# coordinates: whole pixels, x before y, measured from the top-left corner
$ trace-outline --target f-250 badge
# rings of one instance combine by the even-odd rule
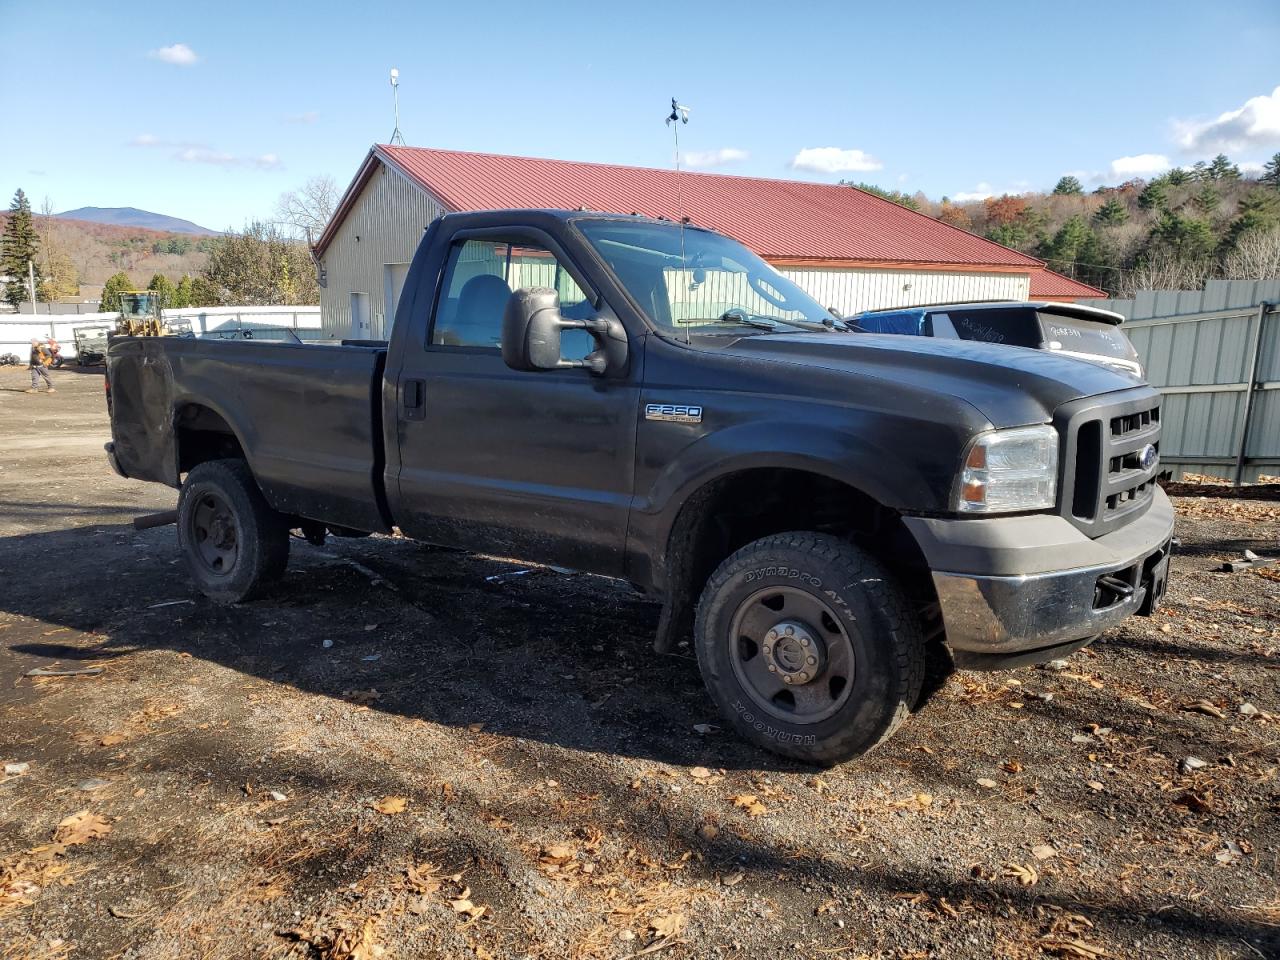
[[[647,404],[645,408],[645,416],[647,420],[668,421],[686,423],[701,423],[703,408],[699,405],[667,404]]]

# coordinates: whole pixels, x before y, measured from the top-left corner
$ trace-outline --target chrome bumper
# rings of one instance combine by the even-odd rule
[[[1151,506],[1141,518],[1107,536],[1068,545],[1058,542],[1067,533],[1054,529],[1042,551],[1034,543],[980,534],[976,528],[961,531],[960,537],[975,536],[976,552],[1002,573],[935,570],[933,577],[949,645],[958,665],[970,667],[1002,667],[1051,659],[1068,648],[1078,647],[1135,613],[1149,613],[1164,593],[1174,518],[1170,501],[1158,487]],[[1064,569],[1016,573],[1005,572],[1014,558],[1022,564],[1035,556],[1035,568],[1067,554],[1078,560],[1090,556],[1095,562]],[[959,544],[953,531],[948,531],[947,555],[954,559]],[[1011,533],[1035,528],[1013,524],[1005,529]],[[936,521],[931,524],[967,524],[975,521]],[[1008,521],[996,519],[975,522],[999,525]],[[930,543],[922,542],[922,549],[929,558]],[[999,541],[1008,539],[1008,549],[1002,552]]]

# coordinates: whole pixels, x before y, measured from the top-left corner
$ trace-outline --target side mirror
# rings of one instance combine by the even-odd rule
[[[626,335],[619,322],[611,319],[567,320],[561,316],[559,297],[555,290],[543,287],[517,289],[509,298],[504,313],[502,330],[501,349],[504,362],[513,369],[525,371],[540,371],[571,368],[585,368],[598,375],[624,367],[626,362]],[[584,329],[595,338],[598,348],[582,360],[562,360],[561,334],[567,329]]]

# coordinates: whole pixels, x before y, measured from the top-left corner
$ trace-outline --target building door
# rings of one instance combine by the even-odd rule
[[[351,297],[351,339],[366,339],[370,337],[370,306],[368,293],[352,292]]]
[[[384,264],[384,293],[385,313],[383,325],[382,338],[390,340],[391,331],[410,264],[405,263]]]

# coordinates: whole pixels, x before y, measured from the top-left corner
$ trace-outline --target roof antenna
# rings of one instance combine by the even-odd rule
[[[404,146],[405,142],[401,133],[399,126],[398,93],[399,79],[399,73],[398,69],[393,67],[390,72],[390,82],[393,92],[393,96],[395,120],[395,126],[389,142],[396,145]]]
[[[687,268],[684,231],[685,225],[688,219],[685,215],[681,182],[681,174],[678,130],[682,124],[688,124],[690,108],[677,102],[677,98],[671,97],[671,112],[666,119],[666,124],[672,128],[674,143],[675,183],[676,187],[682,271]],[[686,345],[690,339],[688,318],[686,316],[684,324]]]

